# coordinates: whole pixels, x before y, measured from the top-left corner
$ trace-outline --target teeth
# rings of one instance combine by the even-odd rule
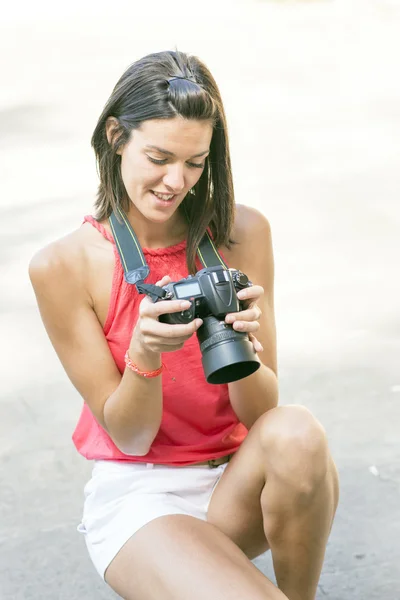
[[[153,191],[153,194],[160,199],[166,201],[172,199],[174,196],[174,194],[161,194],[157,192]]]

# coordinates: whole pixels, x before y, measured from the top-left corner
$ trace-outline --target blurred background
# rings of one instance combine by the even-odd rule
[[[307,405],[324,424],[340,472],[342,493],[318,591],[318,600],[400,599],[400,437],[400,316],[399,312],[400,192],[400,3],[396,0],[208,1],[197,4],[178,0],[146,2],[70,0],[64,4],[41,1],[17,1],[3,8],[0,23],[0,286],[1,373],[0,410],[0,597],[5,600],[116,599],[95,573],[76,528],[81,516],[84,486],[92,466],[77,454],[70,440],[82,403],[61,367],[43,329],[27,275],[29,258],[42,246],[80,226],[83,216],[91,212],[98,179],[90,138],[100,112],[118,78],[130,63],[150,52],[176,48],[202,57],[220,85],[228,117],[237,201],[264,211],[272,226],[276,267],[276,305],[282,402]],[[256,562],[273,579],[269,555]]]

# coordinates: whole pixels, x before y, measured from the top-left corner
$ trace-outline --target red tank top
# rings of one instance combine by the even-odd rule
[[[181,350],[163,354],[162,358],[165,368],[162,375],[163,411],[161,426],[148,454],[144,456],[132,456],[122,453],[113,442],[108,434],[97,422],[85,402],[72,438],[77,450],[88,459],[106,459],[137,462],[146,462],[170,465],[184,465],[226,455],[236,451],[248,433],[246,427],[239,422],[230,404],[227,385],[213,385],[207,383],[203,371],[199,346],[196,335],[192,335]],[[125,367],[124,356],[129,344],[138,315],[138,307],[143,297],[137,293],[135,286],[126,283],[118,252],[113,238],[104,227],[91,216],[86,216],[84,221],[92,224],[114,246],[115,264],[110,302],[104,332],[110,351],[121,374]],[[173,246],[157,249],[142,249],[151,272],[145,282],[154,283],[167,274],[175,281],[188,276],[188,271],[186,263],[186,241]],[[199,262],[197,268],[202,268]]]

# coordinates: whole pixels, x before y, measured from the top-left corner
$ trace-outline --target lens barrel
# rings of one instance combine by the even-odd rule
[[[223,384],[232,382],[248,376],[255,372],[260,366],[260,361],[246,333],[235,331],[231,325],[219,320],[213,316],[203,318],[203,324],[197,332],[202,358],[203,369],[208,383],[215,384]]]

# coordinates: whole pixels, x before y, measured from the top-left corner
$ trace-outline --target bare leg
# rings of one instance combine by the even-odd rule
[[[240,549],[226,536],[213,525],[188,516],[172,515],[156,519],[142,528],[125,544],[106,571],[106,581],[114,590],[126,600],[287,600],[283,593],[255,567]]]
[[[316,422],[308,411],[290,424],[290,416],[296,418],[296,413],[286,411],[288,435],[281,434],[279,441],[272,435],[265,437],[267,463],[266,468],[266,482],[261,497],[261,501],[264,520],[264,530],[272,552],[274,568],[279,588],[292,600],[314,600],[325,553],[326,546],[338,500],[338,480],[335,466],[329,454],[325,436],[322,428],[316,427]]]
[[[258,419],[222,476],[211,499],[208,511],[208,520],[215,525],[231,539],[250,557],[255,557],[270,547],[278,586],[290,600],[314,600],[324,557],[326,544],[338,501],[338,480],[335,466],[330,455],[324,429],[305,407],[291,405],[272,409]]]

